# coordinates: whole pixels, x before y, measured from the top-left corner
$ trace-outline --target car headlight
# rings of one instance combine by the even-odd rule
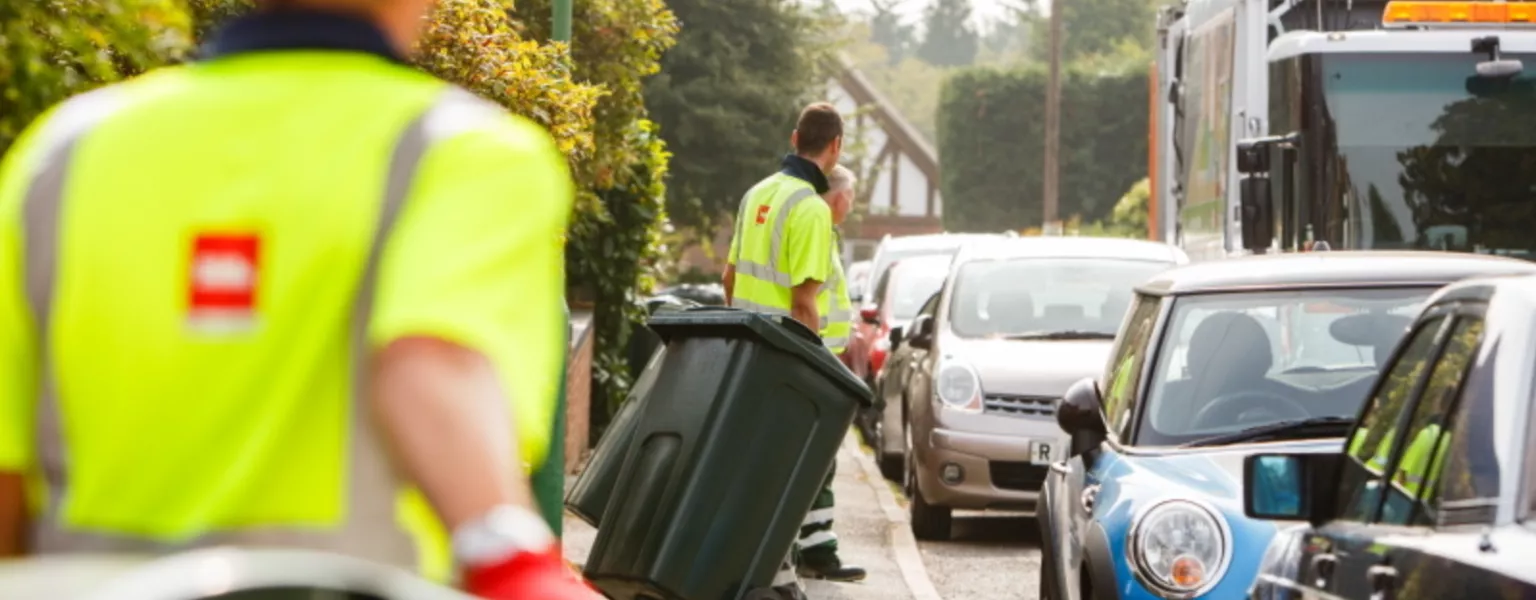
[[[1132,522],[1128,543],[1133,572],[1149,590],[1163,598],[1184,599],[1195,597],[1210,590],[1224,576],[1231,554],[1231,535],[1227,524],[1217,511],[1203,503],[1182,499],[1171,499],[1152,505]]]
[[[937,394],[944,405],[954,409],[969,412],[980,412],[982,408],[982,396],[979,375],[973,367],[965,363],[955,362],[941,366],[937,380]]]

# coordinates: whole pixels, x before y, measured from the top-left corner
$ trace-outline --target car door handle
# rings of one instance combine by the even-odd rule
[[[1314,586],[1320,590],[1327,588],[1333,574],[1337,561],[1337,557],[1333,554],[1330,553],[1326,554],[1319,554],[1313,557],[1311,561],[1312,569],[1316,577]]]
[[[1371,598],[1375,600],[1390,600],[1394,595],[1397,577],[1397,569],[1385,564],[1379,564],[1369,568],[1366,573],[1366,577],[1373,591]]]

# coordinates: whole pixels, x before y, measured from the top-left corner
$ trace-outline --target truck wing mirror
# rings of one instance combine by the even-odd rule
[[[1272,154],[1277,150],[1284,151],[1294,147],[1299,135],[1293,133],[1283,136],[1274,136],[1241,140],[1237,149],[1237,169],[1243,176],[1239,184],[1241,231],[1244,249],[1260,254],[1271,246],[1275,231],[1275,212],[1271,196],[1271,186]]]
[[[1270,194],[1270,179],[1266,176],[1247,175],[1240,180],[1241,233],[1245,249],[1258,253],[1270,248],[1274,233],[1273,220],[1274,212]]]

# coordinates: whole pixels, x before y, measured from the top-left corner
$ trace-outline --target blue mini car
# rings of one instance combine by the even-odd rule
[[[1498,257],[1428,252],[1346,252],[1243,257],[1170,269],[1141,285],[1121,327],[1103,379],[1083,379],[1070,389],[1056,411],[1059,425],[1071,436],[1069,459],[1050,465],[1036,514],[1042,531],[1041,599],[1144,599],[1241,598],[1249,590],[1271,539],[1291,522],[1248,519],[1244,512],[1243,463],[1248,455],[1281,453],[1293,455],[1337,453],[1377,375],[1379,365],[1390,357],[1420,305],[1439,287],[1473,275],[1531,273],[1536,264]],[[1253,500],[1258,514],[1296,514],[1303,498],[1278,493]],[[1265,476],[1287,481],[1303,475],[1275,468]],[[1301,487],[1278,481],[1261,489],[1294,490]]]

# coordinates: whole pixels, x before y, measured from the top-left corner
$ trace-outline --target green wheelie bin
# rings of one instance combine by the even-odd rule
[[[661,362],[660,357],[664,352],[660,338],[652,331],[641,327],[631,338],[629,352],[630,369],[638,375],[628,396],[603,433],[591,457],[566,496],[565,505],[568,510],[594,527],[600,527],[602,515],[624,462],[634,428],[636,415],[650,387],[655,382],[655,373]],[[651,315],[685,310],[700,306],[697,302],[671,297],[655,297],[645,303],[646,312]],[[638,360],[636,354],[645,352],[645,358]]]
[[[634,383],[629,395],[604,432],[591,457],[566,496],[565,505],[570,512],[594,527],[600,527],[603,514],[621,472],[637,423],[636,416],[656,379],[665,351],[665,346],[656,348],[649,362]]]
[[[857,407],[871,403],[870,390],[821,345],[815,333],[791,319],[725,308],[707,307],[653,316],[648,326],[664,340],[665,352],[648,393],[638,406],[626,454],[583,574],[613,600],[739,600],[771,584],[834,460]]]

